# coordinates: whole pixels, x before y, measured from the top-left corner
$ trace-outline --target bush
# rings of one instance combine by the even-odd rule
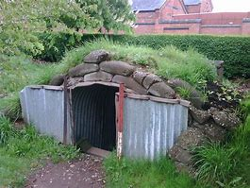
[[[142,35],[138,36],[132,35],[109,35],[105,37],[124,44],[147,46],[156,49],[164,48],[166,46],[172,45],[182,50],[187,50],[191,48],[195,49],[200,53],[206,56],[212,60],[223,60],[225,63],[225,75],[228,77],[250,77],[250,42],[249,37],[236,36],[223,36],[195,35]],[[46,47],[44,53],[39,57],[51,61],[59,61],[64,55],[65,51],[72,49],[72,48],[84,43],[104,36],[100,34],[92,35],[83,35],[83,37],[62,33],[58,35],[51,34],[47,34],[41,35],[41,39],[43,40]]]

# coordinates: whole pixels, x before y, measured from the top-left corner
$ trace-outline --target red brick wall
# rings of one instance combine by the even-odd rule
[[[186,6],[187,8],[187,10],[189,14],[194,13],[200,13],[201,9],[201,4],[197,4],[199,5],[194,5]]]
[[[163,5],[161,9],[151,12],[141,12],[136,15],[138,24],[135,29],[135,33],[141,34],[160,33],[183,34],[209,34],[228,35],[230,34],[235,35],[239,35],[241,34],[246,35],[250,35],[250,12],[236,13],[204,13],[186,14],[181,5],[179,0],[169,0]],[[210,7],[205,6],[204,10],[209,10]],[[203,0],[208,2],[211,0]],[[163,20],[164,24],[161,24]],[[244,18],[249,18],[247,20]]]
[[[210,0],[202,0],[201,5],[200,13],[201,12],[212,12],[213,8],[212,1]]]

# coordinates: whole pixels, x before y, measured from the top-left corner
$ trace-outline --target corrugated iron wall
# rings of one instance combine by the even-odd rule
[[[61,87],[54,87],[46,86],[44,87],[40,86],[30,87],[26,87],[20,92],[20,96],[23,116],[25,121],[28,123],[33,124],[40,133],[55,137],[58,141],[63,142],[63,134],[64,128],[63,130],[64,120],[64,98],[63,91]],[[71,136],[69,112],[68,115],[68,128],[67,143],[71,143]]]
[[[75,126],[75,136],[76,142],[82,139],[88,140],[91,145],[97,147],[104,149],[109,150],[115,149],[116,143],[116,133],[115,110],[115,93],[119,89],[115,87],[106,86],[98,84],[88,86],[75,88],[72,92],[72,105],[73,115]]]
[[[143,100],[130,98],[126,97],[124,101],[124,120],[122,152],[123,155],[132,158],[141,158],[154,159],[162,155],[166,155],[167,151],[171,148],[182,131],[187,130],[188,108],[179,104],[171,104],[156,102],[148,100]]]
[[[137,95],[137,97],[125,97],[124,101],[123,126],[123,135],[122,152],[124,156],[135,158],[141,158],[154,159],[161,155],[166,155],[167,151],[171,148],[181,133],[187,129],[188,111],[187,107],[179,104],[176,100],[169,100],[159,102]],[[67,124],[67,143],[73,143],[72,139],[76,142],[83,138],[87,138],[93,146],[109,150],[114,149],[116,145],[115,98],[115,93],[119,88],[95,84],[90,86],[78,87],[70,90],[69,101],[67,108],[68,123]],[[39,132],[48,135],[53,136],[58,140],[63,142],[64,121],[64,95],[62,87],[40,86],[31,86],[23,89],[20,94],[23,116],[26,122],[31,123],[37,128]],[[71,131],[74,126],[74,132]]]

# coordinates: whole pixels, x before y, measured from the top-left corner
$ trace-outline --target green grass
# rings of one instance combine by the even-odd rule
[[[218,143],[213,143],[209,145],[197,148],[194,158],[196,161],[196,165],[198,168],[198,179],[203,182],[209,183],[215,187],[234,187],[245,188],[250,187],[250,131],[250,107],[249,98],[243,102],[243,108],[245,113],[248,113],[247,117],[244,123],[233,133],[229,139],[226,144]]]
[[[153,188],[151,187],[158,188],[196,188],[200,187],[195,181],[186,174],[182,173],[177,173],[174,164],[170,160],[165,157],[163,157],[157,161],[152,162],[147,160],[134,160],[122,158],[119,162],[118,158],[115,155],[115,153],[111,153],[113,154],[107,158],[104,163],[106,174],[107,187],[112,188],[128,187],[143,188]]]
[[[78,151],[75,147],[71,146],[64,146],[58,143],[53,139],[49,137],[43,136],[38,134],[35,129],[31,126],[27,126],[21,130],[16,130],[10,120],[2,116],[0,119],[0,182],[0,187],[10,186],[11,187],[18,187],[22,186],[25,180],[25,176],[29,174],[31,169],[37,167],[41,164],[43,159],[50,159],[54,162],[56,162],[73,159],[78,156]]]

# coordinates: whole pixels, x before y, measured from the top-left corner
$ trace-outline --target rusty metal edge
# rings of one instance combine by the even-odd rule
[[[54,90],[58,90],[62,91],[63,89],[63,87],[61,86],[57,86],[43,85],[32,85],[28,86],[25,86],[32,89],[41,89]]]
[[[104,82],[100,81],[97,81],[93,82],[82,82],[77,84],[73,86],[68,87],[71,89],[74,89],[78,87],[88,86],[96,84],[99,84],[108,86],[119,87],[119,84],[111,82]]]

